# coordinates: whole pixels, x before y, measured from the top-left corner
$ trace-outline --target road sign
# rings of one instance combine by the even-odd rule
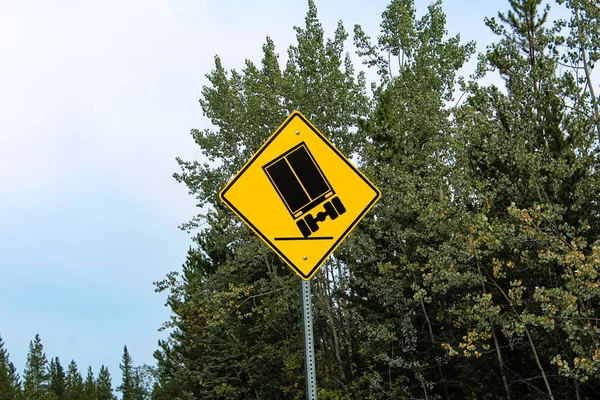
[[[323,263],[365,215],[381,196],[380,191],[320,132],[300,112],[293,112],[220,193],[221,200],[236,214],[304,280],[310,280]]]

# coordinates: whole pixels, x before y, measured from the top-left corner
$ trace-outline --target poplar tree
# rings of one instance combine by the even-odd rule
[[[356,324],[365,328],[356,330],[355,338],[361,349],[360,365],[363,371],[362,393],[395,398],[427,398],[433,396],[444,398],[461,391],[455,365],[450,364],[441,347],[447,328],[437,318],[444,306],[436,303],[426,280],[435,250],[452,236],[457,211],[450,201],[453,190],[448,179],[454,159],[451,139],[455,133],[451,120],[454,88],[458,85],[458,71],[474,52],[474,43],[462,43],[459,35],[447,37],[446,18],[439,1],[430,4],[425,13],[418,17],[413,0],[392,0],[382,15],[381,33],[376,43],[372,43],[359,25],[355,27],[355,43],[366,64],[378,69],[382,82],[375,91],[375,107],[369,118],[359,125],[366,138],[362,168],[383,193],[381,201],[369,214],[369,222],[361,225],[336,254],[349,268],[350,304],[357,319]]]

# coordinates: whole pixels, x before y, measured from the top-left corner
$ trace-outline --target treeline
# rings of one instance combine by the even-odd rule
[[[320,399],[600,399],[600,160],[599,156],[600,116],[593,69],[600,56],[600,8],[596,0],[558,0],[549,4],[569,11],[569,20],[550,21],[542,0],[510,0],[505,9],[483,22],[498,38],[477,59],[477,69],[470,77],[459,77],[458,72],[474,54],[474,44],[446,34],[446,17],[438,0],[418,17],[413,0],[392,0],[382,14],[381,31],[374,41],[357,25],[352,36],[359,56],[381,79],[369,89],[364,74],[357,73],[344,46],[349,36],[341,21],[330,39],[326,39],[312,0],[303,27],[295,27],[297,42],[287,50],[287,60],[281,65],[273,41],[267,37],[260,64],[247,60],[242,71],[227,70],[217,55],[199,104],[214,128],[191,131],[207,162],[179,160],[182,171],[174,176],[196,197],[201,212],[182,228],[193,233],[194,242],[181,272],[172,272],[156,288],[166,293],[174,317],[165,325],[173,329],[168,340],[160,343],[154,399],[300,399],[304,397],[302,337],[298,277],[220,202],[217,194],[293,109],[301,111],[344,152],[358,160],[360,168],[382,190],[383,198],[313,279],[318,388]],[[485,84],[488,73],[499,77],[499,85]]]
[[[48,361],[44,352],[40,336],[36,335],[34,340],[30,342],[29,350],[22,380],[9,358],[9,354],[0,337],[0,400],[115,400],[112,379],[107,367],[101,366],[98,375],[94,374],[92,367],[88,367],[85,379],[79,370],[76,362],[72,360],[65,370],[58,357],[52,358]],[[146,366],[135,366],[125,345],[120,367],[122,374],[122,384],[118,386],[116,390],[122,393],[122,400],[145,400],[150,398],[152,379],[152,369]]]

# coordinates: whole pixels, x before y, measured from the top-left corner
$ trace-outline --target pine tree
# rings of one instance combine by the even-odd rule
[[[21,387],[18,375],[14,366],[10,361],[8,352],[4,347],[4,342],[0,336],[0,400],[18,400],[21,391]]]
[[[87,371],[87,375],[84,383],[83,390],[83,400],[96,400],[96,384],[91,366],[89,366]]]
[[[65,400],[80,400],[83,396],[83,379],[78,369],[77,364],[73,359],[69,364],[67,371],[66,380]]]
[[[11,386],[15,395],[15,400],[19,400],[23,399],[23,390],[20,378],[17,372],[16,368],[12,362],[8,366],[8,371],[9,379],[12,383]]]
[[[61,400],[64,398],[66,389],[66,379],[64,370],[62,366],[58,357],[50,360],[49,368],[50,382],[49,388],[51,392],[55,394],[59,400]]]
[[[48,394],[49,376],[47,372],[47,360],[43,350],[43,346],[39,334],[36,334],[34,340],[30,342],[29,348],[29,352],[27,356],[27,361],[24,376],[24,396],[26,400],[40,400],[45,399],[46,395]]]
[[[113,394],[111,377],[109,372],[107,368],[103,365],[100,369],[96,383],[96,400],[112,400],[115,398]]]
[[[154,377],[155,371],[151,366],[145,365],[134,367],[133,373],[134,389],[134,396],[135,400],[147,400],[151,398],[151,396],[155,380]]]
[[[120,366],[122,373],[122,384],[116,389],[122,393],[122,400],[136,400],[136,393],[135,378],[133,362],[126,345],[124,348],[122,359]]]

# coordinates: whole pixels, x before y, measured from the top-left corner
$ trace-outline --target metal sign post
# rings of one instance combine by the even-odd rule
[[[317,400],[316,379],[316,371],[314,347],[313,325],[312,316],[312,307],[311,284],[311,280],[301,280],[301,297],[304,332],[304,344],[305,362],[307,400]]]

